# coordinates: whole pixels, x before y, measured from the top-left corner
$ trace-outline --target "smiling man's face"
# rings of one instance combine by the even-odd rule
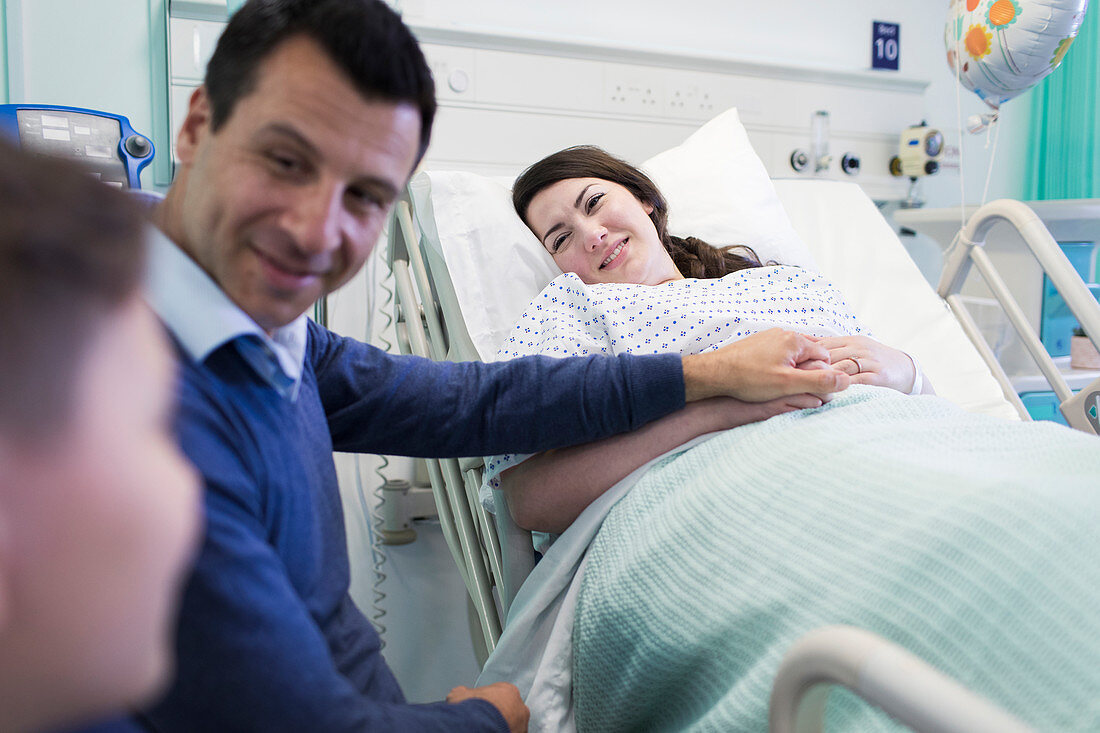
[[[238,306],[268,332],[294,321],[322,296],[348,281],[360,268],[375,245],[390,207],[406,182],[416,160],[420,130],[420,112],[410,104],[365,99],[315,42],[301,35],[284,41],[259,65],[254,89],[237,101],[227,121],[213,132],[209,99],[202,88],[194,94],[176,146],[182,169],[158,216],[166,234],[196,261]]]

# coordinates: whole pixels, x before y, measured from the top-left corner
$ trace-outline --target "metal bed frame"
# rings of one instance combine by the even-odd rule
[[[1069,425],[1082,431],[1100,434],[1100,379],[1095,380],[1074,395],[984,249],[985,242],[991,228],[999,222],[1006,222],[1016,229],[1094,345],[1100,346],[1100,306],[1046,227],[1032,209],[1019,201],[1002,199],[985,204],[974,213],[957,235],[947,255],[937,292],[946,302],[998,381],[1006,398],[1026,420],[1030,418],[1018,395],[966,307],[960,291],[973,266],[984,280],[1001,306],[1025,347],[1059,399],[1061,410]]]
[[[921,731],[1026,731],[1028,727],[894,644],[865,631],[843,627],[830,627],[810,633],[791,648],[776,677],[771,706],[771,728],[778,733],[822,731],[825,694],[830,685],[842,684],[907,725]],[[1036,214],[1020,201],[998,200],[981,207],[961,231],[948,255],[937,291],[950,308],[1023,420],[1031,419],[958,293],[973,265],[989,286],[1062,403],[1062,410],[1072,427],[1100,434],[1100,425],[1086,410],[1100,411],[1100,378],[1074,396],[982,247],[989,229],[1000,220],[1016,227],[1094,344],[1100,345],[1100,307]],[[470,627],[481,662],[495,647],[511,603],[536,562],[530,534],[516,526],[508,512],[486,513],[478,498],[483,462],[481,458],[428,460],[428,470],[444,536],[467,589],[477,624]],[[408,191],[396,204],[390,225],[388,261],[396,283],[395,320],[399,350],[437,360],[476,360],[480,358],[468,336],[445,264],[434,248],[423,246],[424,236],[414,217]]]
[[[494,650],[502,630],[502,622],[522,582],[534,567],[535,559],[530,533],[519,528],[505,511],[492,515],[481,506],[478,496],[484,463],[481,457],[457,459],[425,459],[443,534],[464,582],[479,627],[471,630],[480,663]],[[399,351],[437,360],[468,361],[480,358],[469,338],[444,264],[431,248],[421,247],[422,235],[413,218],[408,191],[396,204],[390,223],[388,262],[395,280],[394,322]]]

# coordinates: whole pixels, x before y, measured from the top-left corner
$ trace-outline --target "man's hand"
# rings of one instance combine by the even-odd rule
[[[686,356],[683,360],[686,398],[689,402],[716,396],[729,396],[748,402],[761,402],[797,394],[812,394],[826,402],[832,393],[846,389],[850,382],[849,374],[830,366],[823,368],[804,368],[811,362],[831,363],[828,349],[805,336],[794,332],[773,328],[750,336],[711,352]]]
[[[445,699],[447,703],[456,703],[471,699],[482,699],[494,705],[501,713],[508,725],[511,733],[526,733],[530,715],[529,710],[524,703],[515,685],[505,682],[499,682],[490,685],[474,688],[459,686],[452,689]]]

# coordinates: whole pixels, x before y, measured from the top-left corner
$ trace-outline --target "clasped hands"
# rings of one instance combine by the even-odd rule
[[[906,392],[912,388],[916,374],[915,367],[908,355],[864,336],[812,337],[774,327],[752,335],[710,352],[686,356],[683,360],[686,398],[688,402],[720,396],[733,397],[745,402],[766,402],[796,395],[808,395],[816,399],[807,406],[818,406],[853,383],[884,386]]]

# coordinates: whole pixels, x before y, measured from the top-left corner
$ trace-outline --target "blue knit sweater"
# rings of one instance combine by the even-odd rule
[[[255,375],[230,341],[198,365],[181,353],[181,402],[177,428],[184,451],[205,477],[206,536],[195,568],[186,588],[177,638],[179,673],[167,696],[142,718],[163,731],[506,731],[501,715],[488,703],[408,705],[379,651],[379,637],[348,596],[349,570],[343,519],[332,450],[439,457],[537,451],[599,438],[638,427],[685,404],[680,356],[556,359],[538,357],[502,363],[436,363],[414,357],[399,357],[336,335],[311,323],[301,388],[296,402],[284,399]]]

